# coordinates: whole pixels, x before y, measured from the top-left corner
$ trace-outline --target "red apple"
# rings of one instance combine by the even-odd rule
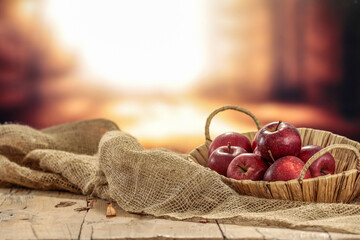
[[[325,154],[321,156],[310,165],[309,169],[312,176],[313,177],[323,176],[329,174],[334,174],[335,170],[335,160],[331,154],[329,153],[325,153]],[[309,145],[301,148],[300,155],[299,153],[299,158],[305,163],[316,153],[322,149],[324,149],[320,146],[314,145]]]
[[[243,153],[233,159],[229,165],[227,171],[227,177],[232,178],[238,180],[255,180],[253,181],[261,180],[268,166],[264,159],[260,156],[253,153]]]
[[[263,181],[286,181],[298,178],[305,164],[302,160],[294,156],[286,156],[281,158],[280,158],[273,163],[267,170],[264,175]],[[312,177],[309,170],[308,170],[305,175],[304,179],[310,178]]]
[[[228,166],[233,159],[240,154],[245,153],[246,153],[246,149],[245,151],[242,147],[235,146],[231,146],[230,142],[227,146],[222,146],[214,150],[212,154],[210,156],[208,160],[208,167],[222,175],[226,176]]]
[[[209,149],[208,156],[210,156],[212,152],[216,149],[221,146],[225,146],[230,142],[232,147],[233,146],[237,146],[241,147],[247,151],[247,152],[251,152],[252,151],[251,146],[251,144],[248,138],[241,134],[236,132],[228,132],[220,135],[215,138],[210,145]]]
[[[269,161],[274,161],[279,158],[290,155],[292,156],[296,156],[300,153],[301,147],[301,137],[299,131],[291,124],[279,121],[280,122],[273,122],[266,125],[261,129],[259,130],[258,135],[256,140],[257,146],[260,152],[262,157]]]

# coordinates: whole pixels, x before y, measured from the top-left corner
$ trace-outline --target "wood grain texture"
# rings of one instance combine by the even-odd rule
[[[88,202],[85,196],[63,192],[51,191],[39,191],[16,188],[0,188],[0,239],[85,239],[128,239],[144,239],[148,240],[155,239],[210,239],[215,240],[234,239],[308,239],[330,240],[343,239],[360,239],[360,235],[297,230],[254,226],[246,223],[242,226],[227,224],[220,224],[216,221],[176,221],[164,218],[156,218],[146,215],[127,213],[114,204],[117,213],[116,217],[106,218],[106,209],[109,203],[103,200],[97,199],[90,210],[77,212],[74,208],[86,207]],[[61,207],[55,207],[59,202],[76,202],[73,206]]]
[[[219,224],[220,227],[226,239],[232,240],[243,239],[270,239],[285,240],[289,239],[296,240],[329,240],[352,239],[360,239],[360,235],[356,235],[337,233],[322,232],[320,228],[319,231],[307,231],[291,229],[283,228],[260,227],[252,226],[240,226],[224,224]]]
[[[102,200],[98,200],[94,203],[94,207],[88,213],[85,219],[81,236],[81,239],[160,239],[213,239],[223,239],[223,238],[216,222],[210,223],[187,222],[181,221],[174,221],[166,219],[157,219],[150,216],[128,213],[114,205],[118,216],[109,218],[105,217],[106,210],[108,203]]]
[[[5,198],[0,207],[0,213],[7,215],[7,219],[0,220],[0,239],[77,239],[80,234],[80,231],[86,212],[76,212],[72,208],[86,205],[86,197],[63,192],[47,191],[35,191],[24,189],[11,189],[9,193],[7,189],[0,189],[0,196]],[[60,208],[55,208],[55,205],[62,201],[72,201],[78,203],[70,207]]]

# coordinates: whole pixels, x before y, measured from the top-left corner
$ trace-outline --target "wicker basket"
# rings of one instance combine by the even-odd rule
[[[332,133],[325,131],[308,128],[299,128],[303,146],[310,145],[320,145],[324,148],[307,161],[298,179],[287,181],[268,182],[264,181],[236,180],[221,176],[222,180],[234,188],[240,194],[273,199],[279,199],[310,202],[337,203],[335,202],[348,203],[354,200],[360,193],[360,143]],[[230,109],[242,112],[252,117],[255,122],[258,129],[260,129],[260,125],[255,116],[246,109],[231,105],[227,105],[216,110],[210,114],[206,122],[205,130],[206,142],[202,145],[193,150],[190,154],[191,159],[205,167],[207,166],[208,156],[208,149],[211,142],[209,128],[212,118],[218,113]],[[306,171],[311,164],[319,157],[326,152],[330,152],[334,156],[336,165],[335,174],[303,180]],[[242,133],[251,140],[255,137],[256,131],[252,132]]]

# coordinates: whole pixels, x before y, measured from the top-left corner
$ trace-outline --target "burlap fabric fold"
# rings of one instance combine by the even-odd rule
[[[123,209],[130,212],[150,214],[156,216],[167,216],[182,220],[196,218],[218,219],[219,221],[237,224],[247,220],[255,223],[283,227],[317,227],[328,230],[355,233],[360,233],[360,202],[356,201],[350,204],[322,204],[266,199],[240,195],[222,181],[219,175],[189,160],[186,154],[180,154],[164,149],[144,149],[135,138],[121,131],[113,122],[102,119],[95,119],[56,126],[41,130],[36,130],[23,125],[5,124],[0,126],[0,186],[13,184],[31,188],[48,190],[53,189],[62,190],[94,196],[116,202]]]

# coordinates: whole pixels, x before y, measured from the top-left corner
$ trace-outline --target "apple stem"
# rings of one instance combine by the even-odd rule
[[[238,164],[235,165],[243,170],[243,172],[245,172],[246,174],[247,171],[248,170],[244,168]]]
[[[229,141],[227,144],[229,153],[231,153],[231,143]]]
[[[275,162],[275,160],[272,154],[271,150],[268,150],[268,152],[273,162]]]
[[[275,131],[277,131],[279,126],[282,122],[281,119],[276,126]]]

